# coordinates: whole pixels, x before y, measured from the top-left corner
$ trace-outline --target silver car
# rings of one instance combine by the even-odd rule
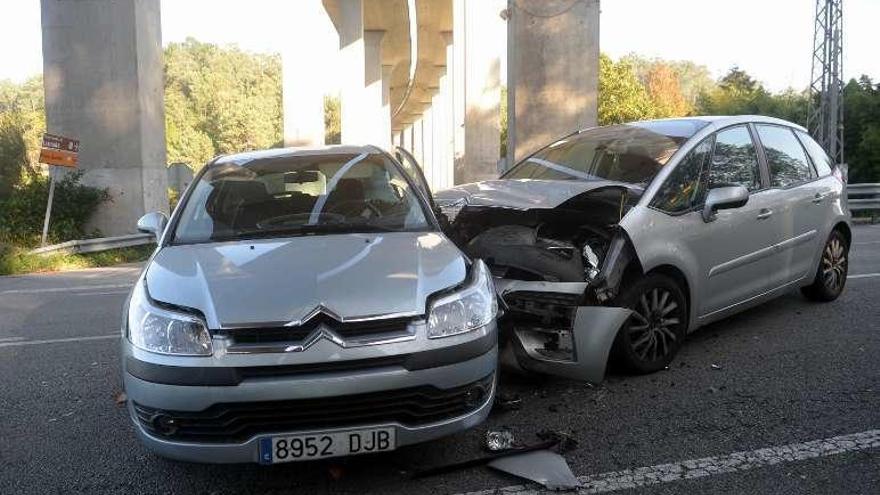
[[[220,157],[202,168],[169,219],[155,212],[140,219],[138,229],[158,235],[158,245],[126,303],[121,331],[123,378],[130,414],[141,442],[166,457],[197,462],[257,462],[266,464],[383,451],[457,432],[481,423],[488,414],[495,391],[497,355],[496,296],[486,265],[465,256],[441,231],[422,175],[374,147],[334,147],[312,150],[282,149]]]
[[[799,287],[810,300],[834,301],[844,289],[851,236],[842,173],[804,129],[787,121],[755,116],[669,119],[593,128],[571,134],[524,159],[497,180],[462,185],[435,195],[448,220],[447,233],[468,255],[487,261],[507,310],[500,321],[503,362],[519,368],[597,382],[602,379],[609,357],[628,370],[645,373],[664,369],[676,355],[688,332]]]

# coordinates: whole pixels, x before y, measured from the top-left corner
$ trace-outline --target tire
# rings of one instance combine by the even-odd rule
[[[681,347],[686,336],[688,320],[688,312],[687,301],[681,288],[675,280],[662,274],[649,274],[639,280],[620,294],[617,299],[617,306],[633,309],[633,314],[619,331],[612,348],[612,354],[615,364],[627,371],[639,374],[651,373],[664,369],[673,359]]]
[[[801,289],[804,296],[811,300],[819,302],[830,302],[836,300],[845,288],[848,271],[848,254],[849,246],[845,237],[839,230],[834,230],[829,237],[823,248],[819,265],[812,284]]]

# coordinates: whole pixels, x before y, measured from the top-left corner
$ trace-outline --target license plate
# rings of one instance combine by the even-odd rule
[[[267,464],[300,461],[342,456],[372,453],[394,450],[396,446],[395,429],[391,427],[352,430],[344,432],[285,435],[267,437],[260,439],[260,463]]]

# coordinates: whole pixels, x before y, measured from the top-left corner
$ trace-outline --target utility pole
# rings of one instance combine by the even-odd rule
[[[842,71],[843,31],[842,0],[816,0],[816,7],[810,91],[810,107],[808,117],[808,127],[811,134],[823,147],[835,163],[844,163],[843,136],[844,117]]]

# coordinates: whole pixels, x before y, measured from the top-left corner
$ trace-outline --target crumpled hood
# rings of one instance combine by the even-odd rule
[[[466,276],[465,259],[458,249],[440,233],[417,233],[349,234],[172,246],[163,248],[147,267],[146,280],[149,293],[154,300],[197,309],[203,312],[210,328],[247,325],[269,325],[301,320],[320,305],[343,319],[394,313],[425,313],[426,298],[431,294],[462,282]]]
[[[523,210],[537,208],[554,208],[574,197],[589,191],[607,187],[623,187],[641,195],[642,189],[632,185],[618,182],[601,180],[590,181],[576,180],[497,179],[460,185],[437,193],[433,196],[440,206],[464,199],[467,205],[476,206],[503,207]]]

